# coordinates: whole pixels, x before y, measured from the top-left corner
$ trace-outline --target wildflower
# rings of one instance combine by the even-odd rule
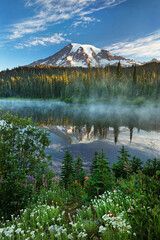
[[[55,237],[57,237],[57,238],[62,234],[59,232],[58,231],[56,235],[55,233]]]
[[[73,239],[73,235],[71,234],[69,234],[68,237],[68,239]]]
[[[111,212],[110,213],[110,214],[113,218],[114,214]]]
[[[0,228],[0,232],[1,234],[4,230],[4,228]]]
[[[73,226],[71,227],[77,227],[77,223],[70,222],[69,224]]]
[[[78,180],[75,180],[75,183],[78,183]]]
[[[61,217],[59,217],[58,216],[57,221],[61,221]]]
[[[91,205],[88,206],[91,208]]]
[[[85,179],[85,181],[89,179],[88,177],[83,178]]]
[[[19,228],[14,231],[18,234],[21,232],[21,228]]]
[[[106,231],[106,227],[100,226],[99,228],[99,232],[103,232]]]
[[[66,214],[65,213],[65,211],[62,211],[62,215]]]
[[[82,238],[87,236],[87,233],[83,232],[81,232],[78,234],[78,238]]]

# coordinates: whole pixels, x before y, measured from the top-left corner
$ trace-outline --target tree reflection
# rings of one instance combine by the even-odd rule
[[[123,127],[128,128],[129,134],[129,138],[130,144],[132,141],[135,127],[139,130],[152,131],[160,131],[160,116],[155,114],[154,117],[152,115],[148,115],[148,117],[144,118],[133,109],[125,112],[116,111],[112,110],[107,112],[104,106],[104,111],[99,112],[93,111],[93,113],[88,111],[86,107],[77,105],[77,106],[59,104],[44,108],[45,107],[38,107],[32,104],[31,106],[23,107],[12,108],[12,113],[16,113],[21,117],[32,117],[32,120],[40,126],[46,126],[50,127],[55,126],[62,126],[65,131],[74,136],[79,140],[81,140],[85,137],[90,140],[92,138],[102,139],[106,139],[110,133],[113,137],[115,144],[118,142],[118,138],[121,133],[120,127],[125,126]],[[9,110],[9,104],[7,109],[3,109],[4,112]],[[113,129],[112,131],[109,129]]]

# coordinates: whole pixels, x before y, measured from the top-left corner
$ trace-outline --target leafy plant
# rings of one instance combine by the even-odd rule
[[[7,217],[11,214],[19,211],[20,208],[24,207],[28,200],[31,193],[35,188],[39,188],[42,184],[42,175],[44,175],[48,172],[47,168],[50,162],[50,156],[46,155],[44,151],[49,144],[48,133],[40,129],[34,125],[31,119],[23,119],[18,117],[18,115],[13,115],[8,112],[6,115],[1,116],[0,135],[0,207],[0,213]]]
[[[145,174],[149,176],[154,176],[156,175],[156,171],[160,170],[160,159],[158,159],[154,158],[153,160],[149,159],[147,160],[145,165],[144,166],[143,170],[144,174]]]

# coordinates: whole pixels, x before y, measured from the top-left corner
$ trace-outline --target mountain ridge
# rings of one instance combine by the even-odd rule
[[[98,48],[92,45],[86,44],[71,43],[66,46],[56,53],[46,58],[38,60],[26,66],[46,65],[55,66],[61,66],[82,67],[88,67],[89,62],[91,66],[92,67],[96,67],[94,66],[103,67],[107,65],[117,65],[120,60],[123,67],[128,67],[134,65],[132,64],[136,64],[140,65],[140,63],[137,63],[133,60],[125,58],[121,56],[112,55],[109,51]]]

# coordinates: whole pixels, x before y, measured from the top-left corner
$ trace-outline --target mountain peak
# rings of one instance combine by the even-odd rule
[[[102,50],[100,49],[88,44],[81,44],[75,43],[71,43],[72,47],[72,51],[75,52],[80,48],[83,48],[85,52],[89,55],[91,55],[91,51],[93,51],[97,54]]]
[[[111,55],[109,51],[105,50],[103,50],[94,46],[87,44],[70,43],[58,52],[51,56],[47,58],[31,63],[29,66],[43,65],[60,66],[64,66],[83,67],[87,67],[89,62],[90,63],[92,67],[98,66],[103,67],[109,64],[112,65],[117,65],[120,60],[123,67],[124,66],[132,66],[133,62],[133,60],[127,59],[123,57],[119,56],[115,56]]]

